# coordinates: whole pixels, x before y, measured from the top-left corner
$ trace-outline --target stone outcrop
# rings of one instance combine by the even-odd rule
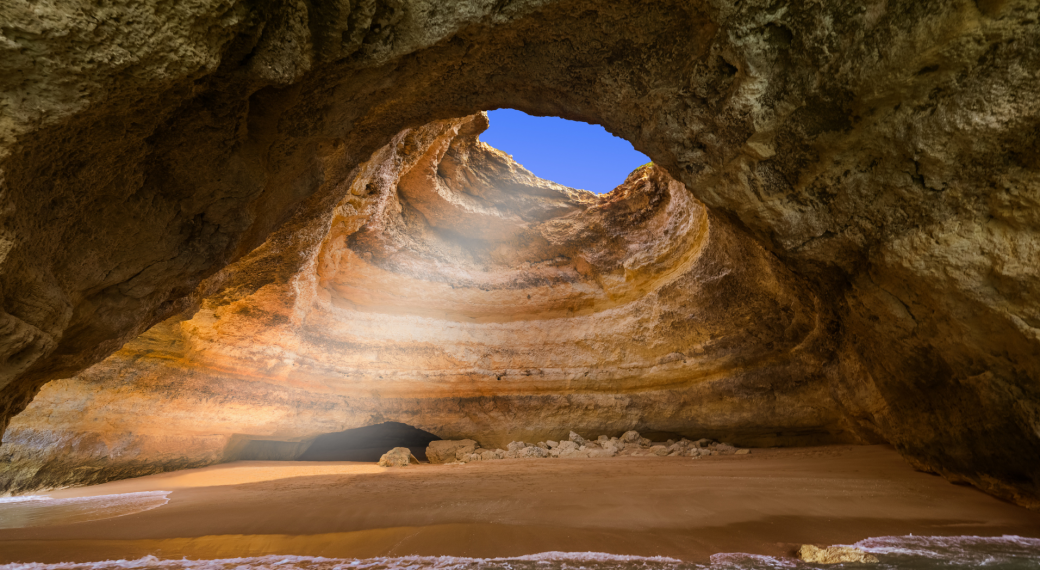
[[[696,198],[718,239],[758,260],[751,238],[776,258],[764,264],[780,285],[773,309],[758,305],[768,330],[788,322],[790,336],[760,338],[760,352],[737,358],[747,344],[713,341],[715,370],[762,366],[814,329],[823,343],[791,357],[818,361],[801,389],[827,394],[829,404],[813,407],[815,430],[837,413],[857,436],[889,441],[916,465],[1024,504],[1039,506],[1040,292],[1036,269],[1040,248],[1040,101],[1040,15],[1035,1],[1019,0],[772,2],[619,2],[530,0],[503,5],[478,2],[184,3],[153,1],[110,5],[3,5],[0,57],[0,428],[23,410],[46,382],[74,376],[136,338],[166,362],[141,360],[146,373],[162,377],[161,367],[219,351],[208,332],[250,325],[246,316],[194,309],[223,290],[229,307],[279,306],[254,330],[261,346],[276,346],[286,327],[320,326],[309,302],[255,299],[291,293],[293,275],[315,275],[344,310],[372,317],[359,326],[372,331],[398,321],[375,318],[391,297],[357,287],[376,275],[394,276],[388,290],[409,294],[403,308],[466,324],[481,307],[504,332],[515,315],[502,300],[447,306],[438,286],[417,292],[408,269],[424,247],[444,252],[408,231],[420,216],[397,218],[352,181],[372,176],[370,158],[406,129],[502,106],[600,123],[655,160],[654,178],[667,174]],[[503,376],[504,394],[466,382],[460,406],[495,396],[484,409],[510,430],[557,393],[545,388],[585,362],[556,352],[553,366],[501,366],[478,353],[444,354],[431,346],[428,363],[477,370],[555,370],[564,375]],[[633,278],[647,293],[618,299],[610,278],[589,295],[578,266],[571,281],[539,259],[528,275],[565,290],[560,302],[548,302],[531,282],[531,319],[603,316],[626,302],[670,303],[646,275],[660,274],[652,259],[633,261]],[[125,414],[136,397],[128,357],[143,346],[131,344],[118,353],[123,389],[55,421],[79,425]],[[623,404],[610,404],[590,379],[574,378],[570,408],[650,409],[638,373],[620,382]],[[475,228],[482,212],[436,193],[413,206],[431,228]],[[266,391],[257,384],[286,367],[293,348],[265,352],[265,368],[234,402],[277,393],[307,409],[309,387],[294,382]],[[646,382],[656,388],[708,328],[691,319],[683,350],[634,352],[635,370],[646,370],[650,355],[666,359]],[[73,443],[21,430],[4,444],[8,458]],[[148,388],[177,409],[181,399],[217,397],[208,372],[186,379],[194,393]],[[774,382],[763,379],[754,391],[742,380],[703,388],[714,398],[766,398]],[[133,435],[152,440],[156,453],[211,436],[175,430]],[[531,201],[536,224],[550,219],[554,207],[590,212],[576,196]],[[391,409],[422,392],[368,391]],[[244,353],[230,356],[221,374],[248,379]],[[317,254],[332,234],[351,242],[340,257]],[[119,449],[128,436],[107,435],[79,449]],[[437,180],[413,179],[401,185],[418,193]],[[517,221],[484,227],[517,237]],[[447,377],[424,383],[435,403]],[[234,261],[258,263],[249,271],[221,270]],[[577,246],[581,236],[563,236],[562,256]],[[345,270],[301,268],[319,260]],[[502,287],[474,277],[467,288]],[[71,380],[53,389],[83,395]],[[796,378],[804,362],[778,377]],[[356,233],[371,215],[373,232]],[[204,453],[224,448],[218,435]],[[603,244],[604,259],[619,258]]]

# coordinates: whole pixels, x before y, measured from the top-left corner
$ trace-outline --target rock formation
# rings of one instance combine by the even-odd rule
[[[831,546],[822,548],[811,545],[802,545],[797,552],[799,559],[806,562],[820,564],[843,564],[847,563],[866,564],[876,564],[880,562],[877,557],[860,549],[847,546]]]
[[[379,459],[378,464],[381,467],[405,467],[419,463],[416,457],[412,454],[408,448],[404,447],[395,447],[386,453]]]
[[[377,153],[344,188],[344,200],[325,217],[280,230],[260,248],[202,286],[215,291],[199,301],[195,314],[164,322],[80,376],[50,383],[4,435],[10,490],[93,481],[241,458],[303,458],[317,436],[388,421],[403,422],[447,439],[471,438],[471,448],[446,450],[448,460],[517,440],[581,439],[568,426],[618,435],[634,427],[761,445],[859,441],[828,392],[827,370],[836,347],[826,330],[830,317],[808,287],[762,247],[704,208],[683,186],[653,164],[641,167],[609,195],[597,196],[536,178],[504,154],[478,141],[488,121],[483,114],[404,132]],[[242,455],[250,441],[266,441],[265,456]],[[441,442],[433,442],[431,461],[439,462]]]
[[[687,457],[696,459],[703,456],[730,455],[750,455],[750,449],[739,449],[727,443],[720,443],[704,438],[694,441],[683,438],[678,441],[670,440],[656,444],[648,439],[641,437],[637,431],[631,429],[619,438],[601,435],[594,441],[588,441],[572,431],[568,440],[559,442],[551,440],[534,444],[518,441],[510,442],[506,449],[482,449],[474,440],[442,440],[431,442],[426,451],[430,463],[463,463],[507,459],[545,459],[552,458],[575,459],[606,458],[620,456],[675,457]]]
[[[3,5],[0,20],[0,428],[24,409],[47,381],[71,377],[138,337],[106,365],[123,372],[104,377],[122,388],[55,408],[54,423],[102,422],[148,400],[131,379],[162,373],[164,365],[205,370],[184,380],[188,385],[144,388],[171,405],[202,404],[223,389],[210,383],[215,361],[229,378],[249,378],[261,353],[265,366],[212,421],[265,423],[264,405],[252,410],[250,400],[296,403],[303,414],[322,373],[303,372],[277,388],[258,389],[267,377],[287,379],[297,347],[279,345],[290,338],[305,355],[309,330],[327,328],[345,354],[364,355],[364,342],[352,340],[332,309],[352,312],[373,343],[414,317],[417,326],[399,353],[367,353],[374,367],[360,366],[366,357],[310,363],[311,369],[408,369],[400,363],[419,362],[446,375],[365,392],[379,409],[394,412],[407,400],[442,402],[447,383],[462,379],[455,419],[430,413],[426,426],[453,425],[475,405],[497,420],[499,434],[517,431],[546,402],[612,410],[595,431],[618,425],[622,406],[649,413],[673,381],[734,373],[734,382],[689,382],[689,405],[662,415],[675,425],[709,416],[713,425],[757,428],[781,419],[780,431],[793,424],[833,434],[888,440],[916,465],[1024,504],[1040,506],[1040,19],[1037,3],[1024,0],[609,3],[601,0],[528,0],[508,3],[404,1]],[[497,281],[482,264],[506,265],[486,243],[454,252],[442,240],[458,222],[457,244],[471,238],[485,212],[437,193],[419,203],[431,179],[402,180],[402,195],[420,215],[394,214],[389,193],[352,183],[377,178],[377,151],[421,161],[395,138],[404,130],[501,106],[602,124],[630,141],[657,165],[647,183],[670,187],[666,174],[705,206],[688,206],[690,217],[715,230],[719,255],[748,258],[777,283],[775,289],[737,289],[760,308],[766,337],[741,337],[739,319],[748,319],[736,294],[721,299],[739,311],[717,338],[681,312],[624,315],[623,306],[679,307],[682,285],[668,288],[654,259],[635,259],[631,291],[613,281],[622,272],[610,244],[598,244],[604,265],[574,265],[582,238],[549,221],[582,211],[590,223],[597,209],[576,193],[528,200],[534,218],[514,220],[517,202],[485,229],[519,249],[514,257],[537,262],[526,273],[531,281]],[[424,344],[431,333],[418,324],[431,317],[462,323],[444,331],[463,339],[472,325],[507,331],[519,314],[510,291],[529,291],[532,329],[551,315],[643,330],[651,340],[654,326],[689,327],[673,347],[619,349],[606,358],[606,377],[588,368],[588,355],[610,342],[598,336],[587,347],[566,336],[538,367],[529,358],[532,343],[506,358]],[[198,439],[202,449],[224,449],[222,438],[172,429],[133,436],[151,440],[157,456]],[[652,251],[681,268],[683,246],[698,251],[704,264],[712,249],[694,247],[697,231],[658,236]],[[8,438],[2,454],[72,444],[25,433]],[[789,412],[755,413],[779,382],[778,398],[807,403]],[[563,258],[524,258],[538,247],[518,240],[542,236]],[[350,422],[301,419],[301,430],[340,429]],[[256,333],[259,349],[207,336],[218,330],[243,339]],[[89,373],[54,386],[74,400]],[[611,405],[603,389],[608,378],[631,401]],[[445,305],[449,274],[461,286],[458,305]],[[117,450],[126,439],[110,434],[93,445]],[[370,294],[361,285],[379,275],[393,280]],[[467,259],[457,275],[433,259]],[[152,350],[136,372],[128,365],[135,351]],[[427,236],[410,232],[423,222],[441,233]],[[407,292],[398,315],[384,308]],[[323,285],[310,286],[295,275],[311,275]],[[692,355],[692,347],[710,347],[716,354]],[[690,285],[711,295],[712,281]],[[514,371],[493,381],[483,372]],[[741,267],[720,256],[715,267]]]

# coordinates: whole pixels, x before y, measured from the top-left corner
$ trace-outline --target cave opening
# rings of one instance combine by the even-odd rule
[[[400,422],[384,422],[379,424],[323,434],[300,441],[283,441],[267,439],[254,439],[240,438],[241,443],[231,445],[228,459],[234,460],[285,461],[330,461],[377,462],[384,453],[396,447],[406,447],[421,461],[426,461],[426,449],[430,442],[442,439],[431,433]]]
[[[487,111],[490,127],[479,136],[481,141],[509,154],[518,163],[537,176],[572,188],[589,190],[597,195],[612,191],[635,169],[650,162],[650,158],[635,149],[629,140],[613,135],[602,126],[553,116],[534,116],[519,110],[507,108]]]

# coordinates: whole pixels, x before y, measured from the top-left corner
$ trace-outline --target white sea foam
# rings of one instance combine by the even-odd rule
[[[721,553],[710,556],[712,567],[739,568],[770,569],[779,569],[798,568],[797,560],[772,557],[770,556],[741,553]]]
[[[319,557],[274,555],[258,557],[209,560],[165,560],[150,556],[134,560],[115,560],[87,563],[61,563],[57,564],[23,563],[0,565],[0,570],[283,570],[290,568],[306,570],[543,570],[547,568],[571,570],[658,569],[677,570],[704,568],[698,565],[686,564],[677,559],[659,556],[647,557],[595,553],[547,552],[538,554],[506,558],[494,558],[486,559],[445,556],[433,557],[425,556],[381,557],[365,559],[340,559]]]
[[[817,566],[792,559],[737,553],[714,554],[708,566],[683,562],[674,558],[629,556],[600,553],[546,552],[533,555],[504,558],[427,557],[423,556],[383,557],[364,559],[345,559],[299,556],[271,556],[210,560],[165,560],[150,556],[134,560],[112,560],[103,562],[50,564],[34,563],[0,565],[0,570],[286,570],[291,568],[301,570],[777,570],[781,569],[806,570],[847,567],[843,566]],[[969,536],[955,537],[907,537],[875,537],[853,545],[877,555],[882,559],[876,570],[973,570],[982,567],[992,570],[1035,570],[1040,568],[1040,539],[1011,536],[989,538]]]
[[[0,499],[0,529],[34,527],[76,523],[110,518],[138,513],[159,507],[167,503],[170,491],[150,491],[144,492],[105,495],[88,497],[56,499],[44,496],[34,496],[12,497]]]
[[[52,500],[50,497],[39,495],[29,495],[27,496],[0,497],[0,504],[17,503]]]
[[[997,537],[959,536],[948,537],[936,536],[914,536],[892,536],[871,538],[858,542],[854,546],[879,556],[884,556],[896,563],[911,558],[939,560],[965,565],[982,565],[1005,564],[1016,561],[1033,560],[1037,562],[1036,567],[1040,569],[1040,539],[1008,535]]]

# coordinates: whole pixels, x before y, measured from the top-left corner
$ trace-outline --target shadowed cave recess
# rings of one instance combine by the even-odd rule
[[[480,2],[234,3],[115,5],[90,15],[62,5],[11,13],[9,41],[0,51],[0,229],[0,283],[3,296],[0,389],[6,492],[89,483],[225,461],[307,441],[357,428],[397,421],[445,439],[473,438],[486,447],[565,437],[570,428],[611,435],[634,429],[724,440],[743,446],[889,442],[915,466],[1035,509],[1040,505],[1040,280],[1040,139],[1038,7],[1026,1],[765,3],[541,1],[492,6]],[[507,107],[603,125],[652,159],[607,195],[596,195],[540,179],[478,139],[488,125],[483,110]]]

